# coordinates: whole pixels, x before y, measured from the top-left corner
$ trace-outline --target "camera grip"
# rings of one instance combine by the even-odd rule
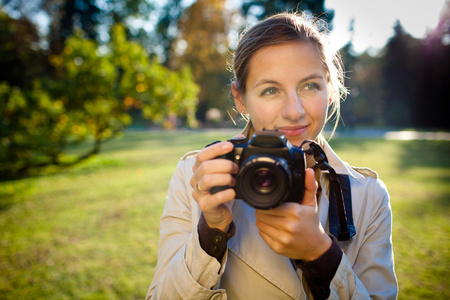
[[[223,186],[215,186],[210,189],[210,194],[214,194],[227,189],[232,188],[231,186],[225,185]]]

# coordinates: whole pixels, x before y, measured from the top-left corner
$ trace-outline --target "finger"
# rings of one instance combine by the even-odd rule
[[[275,229],[271,229],[269,228],[265,230],[259,230],[259,234],[269,247],[275,252],[279,254],[283,254],[283,248],[289,243],[289,239],[279,231]]]
[[[229,160],[223,159],[215,159],[203,162],[196,170],[191,178],[190,184],[194,188],[203,177],[207,175],[220,174],[226,174],[228,175],[237,173],[238,169],[238,165]],[[206,187],[203,184],[201,187],[202,188]]]
[[[214,160],[209,160],[202,163],[197,169],[195,173],[199,174],[200,176],[208,174],[221,173],[233,174],[238,172],[238,165],[233,162],[229,160],[225,159],[212,159]]]
[[[209,193],[209,190],[204,190],[200,188],[198,182],[195,187],[196,190],[201,194],[205,194]]]
[[[237,135],[232,138],[240,138],[244,139],[247,137],[243,134],[241,133]]]
[[[284,217],[283,216],[279,216],[267,214],[263,212],[264,213],[255,213],[256,219],[255,225],[261,230],[268,234],[272,236],[276,236],[276,232],[279,232],[279,230],[284,230],[285,222],[286,221]]]
[[[214,194],[200,194],[198,191],[194,190],[193,194],[195,199],[199,205],[202,212],[206,213],[211,212],[215,212],[218,207],[223,204],[227,203],[235,198],[235,191],[231,188],[219,192]]]
[[[305,191],[302,203],[300,204],[310,206],[314,208],[317,208],[317,203],[316,194],[318,186],[318,185],[315,179],[315,175],[314,170],[310,168],[306,170],[305,175]]]
[[[290,202],[286,202],[275,208],[267,210],[261,210],[257,209],[255,212],[255,216],[258,218],[264,218],[264,220],[269,220],[265,218],[278,217],[283,218],[288,216],[290,215],[294,215],[294,216],[299,214],[299,210],[302,207],[298,204],[300,203]]]
[[[283,214],[276,209],[272,210],[256,210],[255,213],[256,221],[257,223],[257,227],[261,229],[265,227],[266,226],[276,227],[279,229],[283,220]]]
[[[193,171],[195,172],[198,167],[204,162],[225,154],[228,153],[233,150],[234,146],[231,142],[222,142],[210,146],[205,148],[197,154],[196,161],[193,167]]]
[[[259,230],[259,234],[270,248],[270,245],[272,245],[276,242],[272,239],[272,237],[267,234],[262,230]]]
[[[197,182],[196,186],[199,191],[208,192],[208,194],[212,187],[219,186],[224,186],[226,185],[231,187],[235,185],[235,181],[234,177],[230,174],[207,174],[209,175],[205,175]]]

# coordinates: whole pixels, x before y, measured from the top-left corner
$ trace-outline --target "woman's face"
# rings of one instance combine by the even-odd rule
[[[277,129],[285,134],[291,143],[298,146],[306,139],[315,140],[322,130],[325,124],[327,115],[327,108],[330,101],[328,95],[326,74],[319,56],[312,44],[304,42],[288,42],[282,44],[269,46],[258,50],[253,56],[250,61],[245,94],[240,94],[233,88],[233,93],[236,105],[239,110],[249,114],[255,130],[259,131],[263,129]]]

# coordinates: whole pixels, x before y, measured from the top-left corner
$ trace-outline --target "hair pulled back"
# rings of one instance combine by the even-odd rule
[[[337,121],[340,116],[340,100],[345,98],[347,94],[347,90],[344,85],[344,74],[340,59],[337,54],[329,51],[328,46],[325,42],[326,40],[322,33],[318,30],[317,21],[311,21],[305,18],[304,14],[296,13],[281,13],[263,20],[241,34],[240,38],[233,57],[232,68],[236,88],[241,93],[245,94],[246,90],[246,83],[249,71],[250,60],[257,51],[265,47],[273,45],[296,41],[299,42],[308,42],[313,44],[321,59],[327,78],[327,87],[331,100],[331,104],[327,121],[334,115]]]

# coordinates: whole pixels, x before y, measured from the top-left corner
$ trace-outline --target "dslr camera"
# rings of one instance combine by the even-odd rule
[[[236,199],[241,199],[251,206],[258,209],[269,209],[274,208],[286,202],[300,202],[303,198],[304,192],[305,168],[306,164],[304,151],[299,147],[293,146],[288,140],[284,134],[278,131],[268,130],[264,130],[254,134],[252,138],[235,138],[228,140],[234,144],[234,149],[230,152],[216,158],[222,158],[230,160],[239,165],[239,172],[235,175],[236,183],[234,187],[236,194]],[[231,187],[228,186],[217,186],[210,189],[212,194]]]

